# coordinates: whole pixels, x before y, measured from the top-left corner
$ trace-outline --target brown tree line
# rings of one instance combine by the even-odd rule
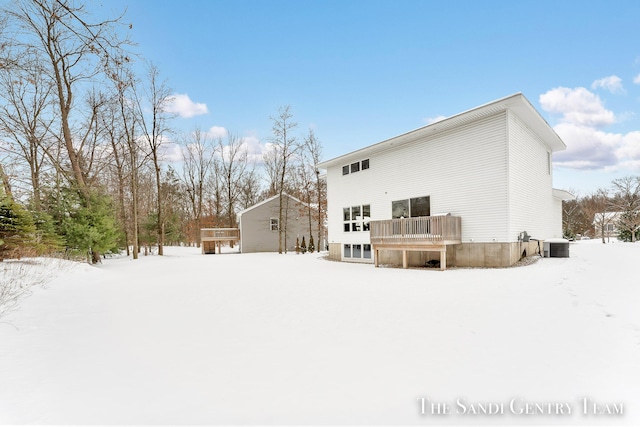
[[[303,138],[297,137],[290,107],[282,107],[272,119],[273,127],[268,150],[263,159],[252,158],[245,140],[230,132],[223,136],[213,136],[197,128],[182,134],[171,129],[175,119],[168,107],[172,101],[172,91],[157,67],[133,53],[128,31],[131,27],[122,16],[107,20],[96,20],[84,4],[67,0],[17,0],[0,10],[0,198],[12,221],[0,224],[0,255],[18,246],[7,243],[19,235],[25,248],[86,254],[96,263],[104,252],[124,250],[136,260],[139,253],[155,251],[162,256],[165,244],[199,245],[200,227],[236,227],[236,213],[272,195],[289,193],[307,203],[310,215],[322,230],[326,191],[316,166],[321,159],[321,145],[312,130]],[[167,149],[178,145],[182,159],[166,159]],[[282,230],[286,234],[286,218],[281,218]]]
[[[606,243],[608,238],[612,237],[610,230],[617,230],[616,237],[635,242],[640,231],[640,176],[627,176],[612,181],[611,186],[599,188],[591,193],[573,200],[563,202],[563,232],[565,237],[572,238],[578,235],[601,238],[603,243]]]

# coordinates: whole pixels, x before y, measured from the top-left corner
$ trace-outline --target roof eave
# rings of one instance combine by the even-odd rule
[[[511,110],[524,119],[534,132],[540,136],[552,152],[565,150],[566,146],[562,140],[522,93],[517,93],[505,97],[457,114],[439,121],[382,141],[377,143],[332,159],[319,163],[318,167],[323,169],[340,164],[345,164],[355,158],[365,157],[392,147],[396,142],[400,145],[408,141],[403,142],[398,141],[412,134],[435,132],[444,129],[454,128],[458,123],[463,122],[468,118],[481,117],[494,113],[498,110]]]

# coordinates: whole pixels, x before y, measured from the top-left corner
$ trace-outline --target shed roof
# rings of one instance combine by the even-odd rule
[[[372,154],[390,149],[413,141],[417,138],[424,137],[460,126],[470,122],[508,110],[512,111],[519,117],[542,139],[552,152],[564,150],[566,146],[562,140],[522,93],[517,93],[474,108],[417,129],[366,147],[326,161],[320,163],[318,167],[323,169],[340,164],[346,163],[354,158],[368,157]]]
[[[279,197],[278,193],[274,196],[270,197],[239,212],[237,215],[238,218],[242,216],[245,213],[259,207],[272,201],[279,198]],[[290,195],[287,193],[283,193],[283,196],[288,197],[293,200],[304,205],[305,203],[301,201],[295,197]]]

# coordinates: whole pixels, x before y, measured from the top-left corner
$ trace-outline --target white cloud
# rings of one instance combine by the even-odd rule
[[[226,137],[228,133],[226,129],[227,128],[225,128],[221,126],[212,126],[206,133],[209,138],[215,139],[222,138]]]
[[[439,115],[435,117],[431,117],[423,119],[425,123],[426,123],[429,125],[438,122],[447,118],[447,116]]]
[[[165,144],[161,145],[160,150],[160,156],[161,160],[173,163],[179,162],[183,161],[183,157],[182,148],[178,143],[170,142]]]
[[[241,146],[240,150],[246,152],[247,156],[247,161],[252,164],[259,164],[263,162],[263,157],[266,152],[270,150],[271,143],[265,144],[261,143],[260,139],[252,134],[240,137],[236,137],[240,140]],[[214,126],[207,132],[210,137],[214,135],[218,138],[222,139],[223,149],[225,156],[228,156],[229,151],[228,148],[228,142],[229,134],[224,127]],[[220,152],[218,151],[216,155],[220,158]]]
[[[554,164],[561,167],[566,167],[574,169],[601,169],[606,167],[610,167],[617,164],[619,160],[616,151],[620,146],[622,138],[620,134],[609,133],[586,126],[570,123],[560,123],[553,128],[568,146],[565,151],[554,153]]]
[[[608,125],[615,123],[616,118],[612,111],[607,110],[602,103],[599,96],[582,87],[572,89],[564,87],[558,87],[540,95],[540,104],[544,110],[553,113],[562,114],[562,122],[586,126],[591,126],[598,127]]]
[[[640,74],[639,74],[634,78],[633,83],[638,84],[640,84]]]
[[[549,112],[562,115],[560,122],[553,128],[567,145],[567,150],[554,153],[554,164],[561,167],[586,170],[602,170],[613,171],[625,167],[635,167],[640,166],[640,132],[635,131],[625,134],[606,132],[602,128],[618,121],[613,112],[605,108],[599,97],[583,87],[572,89],[560,87],[551,90],[540,96],[540,103],[543,109]]]
[[[183,118],[190,118],[199,115],[208,114],[208,109],[205,103],[194,103],[187,94],[176,94],[171,96],[166,108],[166,112],[174,113]]]
[[[625,134],[622,138],[621,144],[616,152],[616,155],[621,159],[634,159],[640,161],[640,131],[635,131]]]
[[[259,164],[263,162],[263,157],[268,148],[266,144],[262,144],[260,140],[255,136],[244,136],[243,139],[243,147],[247,152],[248,160],[250,163]]]
[[[624,93],[625,91],[622,85],[622,79],[615,75],[610,76],[600,79],[596,80],[592,83],[591,88],[595,90],[595,89],[602,88],[607,90],[612,93],[617,94]]]

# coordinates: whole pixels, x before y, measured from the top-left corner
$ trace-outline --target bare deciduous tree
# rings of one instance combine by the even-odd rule
[[[49,132],[55,117],[50,109],[52,98],[52,85],[43,77],[42,68],[36,56],[27,59],[11,68],[0,68],[0,97],[5,99],[0,108],[0,135],[5,135],[14,145],[13,153],[26,164],[29,170],[32,203],[35,210],[40,210],[41,198],[41,176],[50,142]]]
[[[321,240],[324,236],[324,222],[323,213],[326,208],[326,183],[321,177],[318,165],[322,159],[322,147],[321,142],[316,138],[314,130],[309,128],[309,132],[305,139],[304,144],[308,164],[313,167],[313,173],[315,177],[315,188],[314,188],[316,199],[315,201],[316,205],[317,213],[316,217],[318,225],[318,238],[317,242],[318,250],[320,250],[322,242]]]
[[[636,233],[640,226],[640,177],[634,176],[626,176],[626,177],[615,179],[612,183],[615,194],[615,198],[612,201],[613,209],[619,213],[618,224],[619,228],[630,231],[632,238],[632,242],[636,242]]]
[[[138,119],[141,125],[155,172],[156,184],[156,197],[158,248],[158,255],[163,255],[165,218],[163,214],[163,204],[161,188],[161,155],[160,150],[165,138],[170,131],[167,123],[169,116],[167,108],[172,101],[171,91],[165,81],[160,80],[160,76],[158,68],[154,65],[150,65],[148,70],[147,79],[146,94],[149,105],[150,115],[149,119],[146,119],[145,108],[140,98],[136,98],[136,103],[138,107]]]
[[[251,163],[249,167],[248,172],[244,174],[239,184],[240,188],[239,201],[239,210],[244,210],[254,205],[259,202],[260,190],[260,177],[256,171],[255,164]]]
[[[226,145],[220,137],[217,142],[218,155],[220,156],[220,169],[225,201],[225,213],[228,228],[234,227],[236,221],[235,217],[236,209],[242,190],[242,180],[249,168],[248,156],[248,152],[243,138],[238,137],[232,133],[227,133]]]
[[[271,164],[273,167],[273,177],[276,180],[270,184],[270,188],[277,187],[277,193],[279,197],[279,228],[278,233],[279,241],[278,252],[281,254],[286,251],[287,210],[288,198],[284,198],[285,188],[285,182],[290,171],[290,161],[295,156],[299,149],[299,145],[296,138],[292,133],[298,124],[292,121],[293,116],[290,110],[290,106],[280,107],[277,116],[269,117],[272,121],[272,137],[270,140],[272,144],[272,152],[265,156],[265,164]]]
[[[206,133],[196,128],[186,140],[183,149],[183,162],[182,181],[186,191],[186,196],[189,202],[190,213],[193,217],[195,224],[195,237],[197,247],[200,247],[200,236],[201,220],[203,213],[205,194],[205,187],[207,180],[211,173],[213,166],[215,150],[212,142]]]
[[[43,75],[49,80],[55,94],[62,139],[67,155],[76,187],[85,200],[88,200],[89,186],[86,181],[87,176],[86,165],[82,158],[82,148],[76,140],[76,134],[73,130],[74,112],[80,117],[82,111],[75,99],[83,83],[88,83],[103,71],[105,66],[119,58],[127,58],[119,53],[129,40],[121,38],[117,31],[121,18],[96,22],[91,22],[84,5],[66,0],[18,0],[13,7],[5,10],[6,15],[17,25],[16,32],[19,36],[13,46],[21,52],[35,53],[41,60],[43,67]],[[92,124],[94,121],[90,119],[85,122]]]

